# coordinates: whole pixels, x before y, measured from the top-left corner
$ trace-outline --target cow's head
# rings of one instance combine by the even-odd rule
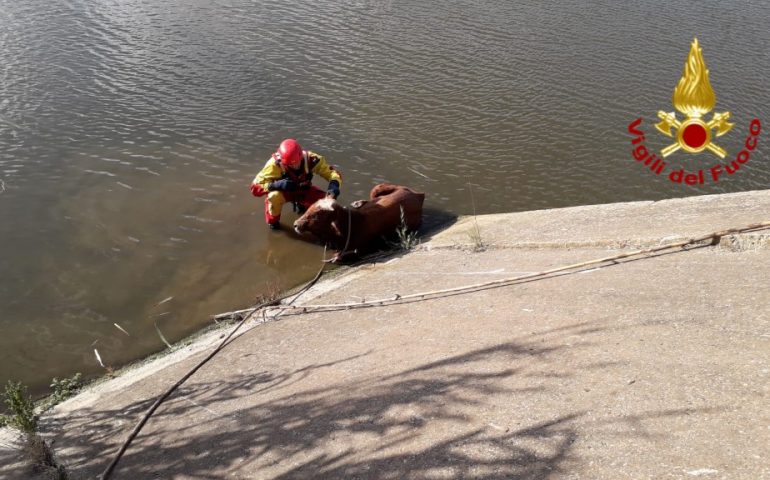
[[[342,219],[346,214],[344,208],[333,199],[328,197],[316,202],[298,219],[294,223],[294,231],[299,234],[310,233],[325,242],[336,242],[342,239],[341,226]]]

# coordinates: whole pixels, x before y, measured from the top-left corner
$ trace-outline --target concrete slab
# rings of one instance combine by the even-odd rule
[[[536,248],[553,247],[558,248],[588,246],[635,247],[655,245],[661,242],[679,240],[721,229],[767,220],[770,215],[770,196],[766,190],[733,194],[700,196],[659,201],[634,202],[583,206],[558,209],[478,216],[461,218],[451,228],[434,235],[430,243],[431,248],[448,248],[471,244],[477,223],[485,244],[494,247],[532,247]],[[767,231],[763,238],[767,246]]]
[[[159,410],[133,444],[113,478],[252,478],[256,479],[321,478],[423,479],[582,478],[770,478],[770,279],[770,251],[759,242],[750,248],[704,247],[472,293],[385,307],[285,316],[247,331],[204,367]],[[302,303],[348,302],[478,283],[606,256],[636,242],[660,243],[664,236],[689,236],[739,224],[766,220],[770,198],[770,191],[726,197],[727,210],[714,197],[656,203],[673,218],[692,217],[680,231],[649,219],[651,204],[598,206],[478,218],[497,247],[479,253],[451,248],[463,235],[464,221],[435,236],[422,250],[379,264],[362,267],[317,288]],[[46,432],[75,478],[93,478],[106,466],[115,450],[153,399],[206,353],[200,351],[133,383],[76,398],[59,406],[44,422]],[[553,248],[570,239],[595,246]]]

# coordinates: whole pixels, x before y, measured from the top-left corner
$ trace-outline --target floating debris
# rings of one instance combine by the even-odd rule
[[[173,348],[169,342],[167,340],[159,328],[156,321],[155,323],[154,321],[154,325],[157,332],[159,336],[163,342],[169,349]]]
[[[114,326],[122,332],[128,336],[130,336],[130,334],[123,328],[118,324],[117,323],[113,323]]]
[[[173,299],[175,297],[171,296],[170,296],[156,304],[155,306],[159,306]]]
[[[414,173],[415,173],[425,178],[430,180],[430,178],[422,173],[410,167],[407,167],[408,169]]]
[[[110,172],[104,171],[98,171],[87,169],[86,168],[85,172],[95,174],[101,175],[105,175],[111,177],[115,177],[116,175]]]
[[[97,349],[94,349],[94,351],[96,358],[98,362],[102,368],[107,368],[104,364]]]
[[[216,224],[223,223],[223,220],[212,219],[190,215],[182,215],[182,217],[189,220],[193,220],[202,223],[214,223]]]

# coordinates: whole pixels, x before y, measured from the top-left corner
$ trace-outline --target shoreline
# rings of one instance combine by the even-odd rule
[[[405,377],[404,387],[422,381],[417,372],[434,371],[431,382],[450,381],[460,371],[502,368],[495,358],[476,352],[447,371],[442,361],[502,341],[535,350],[543,347],[528,337],[544,335],[546,365],[536,357],[510,352],[519,370],[542,370],[541,387],[555,393],[543,397],[533,391],[496,404],[491,414],[436,392],[437,397],[470,418],[483,418],[505,430],[505,418],[517,418],[526,410],[544,415],[571,415],[562,396],[584,398],[584,388],[607,392],[591,399],[610,399],[614,376],[628,377],[626,385],[641,384],[660,400],[653,408],[673,411],[687,404],[671,392],[688,391],[698,382],[710,384],[712,376],[699,366],[705,361],[733,383],[758,374],[733,364],[747,355],[770,369],[763,319],[751,313],[762,311],[770,298],[759,290],[744,289],[738,278],[770,278],[770,264],[761,260],[770,255],[770,230],[756,232],[723,236],[715,246],[561,276],[549,281],[522,284],[503,297],[497,290],[414,304],[325,314],[286,315],[274,322],[252,317],[228,346],[161,409],[183,415],[158,414],[136,448],[143,456],[125,459],[134,468],[146,464],[180,474],[190,466],[168,464],[141,443],[189,428],[188,415],[209,419],[179,440],[194,451],[213,438],[207,428],[224,428],[247,441],[265,421],[280,439],[281,426],[294,414],[283,410],[310,395],[300,410],[320,422],[307,432],[325,441],[296,450],[292,462],[303,463],[321,452],[332,453],[335,443],[318,432],[337,429],[316,406],[345,413],[347,404],[359,397],[362,415],[393,394],[410,397],[397,378]],[[770,220],[770,190],[653,201],[633,202],[463,217],[431,234],[417,250],[376,263],[335,270],[303,295],[301,304],[332,303],[380,298],[387,292],[403,293],[477,282],[523,271],[538,271],[618,252],[667,244],[726,228]],[[88,438],[96,425],[108,435],[98,442],[101,450],[110,452],[150,401],[189,365],[227,334],[233,323],[189,337],[173,352],[133,364],[51,409],[42,419],[43,431],[65,463],[79,473],[96,472],[99,466],[79,438]],[[751,429],[744,419],[759,405],[738,391],[715,387],[714,394],[691,404],[691,434],[703,437],[714,428],[735,444],[753,451],[725,425]],[[434,425],[442,413],[415,399],[415,419],[397,425],[420,435],[402,448],[439,444],[447,431],[442,421],[463,429],[466,422],[447,418]],[[684,460],[679,442],[662,450],[646,443],[638,460],[626,457],[636,476],[672,474],[643,463],[654,455],[668,456],[668,462]],[[567,385],[548,376],[570,365],[610,360],[618,355],[627,363],[607,367],[609,373],[588,369],[572,371]],[[594,465],[576,464],[588,476],[606,474],[612,452],[627,451],[632,444],[616,439],[621,450],[593,450],[601,456]],[[714,341],[702,321],[731,338],[720,353],[712,352],[707,360],[699,357]],[[734,476],[763,474],[759,466],[744,460],[740,467],[720,466],[712,469]],[[364,436],[348,447],[367,464],[377,461]],[[517,376],[499,373],[498,379],[477,379],[493,390],[518,384]],[[623,408],[644,412],[653,407],[643,396],[629,397]],[[707,413],[720,405],[740,403],[746,399],[739,412]],[[730,314],[713,302],[734,297],[739,309]],[[677,368],[655,368],[657,362],[682,354]],[[638,331],[633,335],[614,335],[616,321]],[[648,428],[670,430],[665,416],[653,421]],[[237,427],[229,422],[245,414],[254,422]],[[696,443],[697,458],[707,459],[707,443]],[[667,346],[648,351],[658,341],[675,342],[682,352]],[[266,469],[279,477],[287,465],[279,462]],[[473,231],[480,232],[483,250],[474,245]],[[713,278],[721,294],[708,294]],[[246,476],[255,467],[232,467]],[[608,298],[613,301],[596,310],[596,301]],[[561,329],[571,334],[563,339],[552,336]],[[274,410],[262,411],[264,402],[275,402]],[[236,444],[222,453],[227,457],[239,450]],[[644,350],[637,347],[635,337],[646,339]],[[502,405],[524,401],[512,411]],[[605,359],[608,346],[620,351]],[[515,312],[516,323],[509,323],[508,312]],[[585,350],[564,349],[564,342]],[[473,402],[486,405],[483,395]],[[297,373],[307,371],[319,371],[311,376]],[[599,408],[590,401],[584,408]],[[584,304],[584,296],[597,297]]]
[[[86,382],[77,394],[57,404],[53,408],[81,396],[98,395],[129,386],[167,367],[182,361],[216,344],[228,334],[230,329],[237,325],[238,320],[213,320],[218,314],[212,314],[210,318],[213,322],[171,344],[174,349],[165,349],[134,360],[116,369],[111,373],[106,373]],[[570,211],[579,212],[599,207],[652,205],[661,202],[686,202],[690,199],[705,199],[725,196],[748,195],[769,191],[756,190],[746,192],[680,197],[662,200],[650,200],[582,205],[569,207],[551,208],[510,213],[499,213],[475,215],[445,216],[443,220],[433,221],[421,235],[431,239],[438,238],[427,245],[421,245],[414,250],[458,250],[473,251],[474,247],[468,238],[452,234],[451,230],[465,229],[475,218],[483,223],[492,222],[514,215],[558,211]],[[615,248],[645,248],[661,244],[658,240],[625,239],[621,240],[609,240],[567,241],[563,240],[539,241],[526,241],[516,240],[514,244],[504,241],[484,245],[484,249],[505,248],[532,249],[551,249],[596,247]],[[358,268],[367,268],[367,263],[357,262],[353,265],[339,265],[331,271],[325,271],[318,284],[303,295],[304,300],[311,300],[342,286],[357,277],[346,278],[339,284],[332,281],[353,273]],[[243,326],[234,339],[266,322],[251,314],[244,322]],[[384,252],[385,262],[407,252]],[[301,284],[290,288],[277,295],[290,295],[305,284]],[[672,235],[664,239],[668,241],[683,240],[683,235]],[[729,237],[729,242],[740,248],[740,241]],[[44,401],[49,395],[38,398],[37,402]],[[764,246],[767,241],[763,236],[760,242]]]

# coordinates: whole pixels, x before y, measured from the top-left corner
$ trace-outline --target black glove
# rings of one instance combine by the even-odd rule
[[[329,182],[329,185],[327,189],[327,195],[332,197],[336,199],[340,194],[339,182],[337,180],[333,180]]]
[[[281,179],[269,183],[268,188],[271,191],[279,190],[280,191],[294,191],[297,189],[297,185],[294,181],[287,179]]]
[[[306,181],[301,183],[298,185],[299,190],[308,190],[312,187],[312,183],[310,181]]]

